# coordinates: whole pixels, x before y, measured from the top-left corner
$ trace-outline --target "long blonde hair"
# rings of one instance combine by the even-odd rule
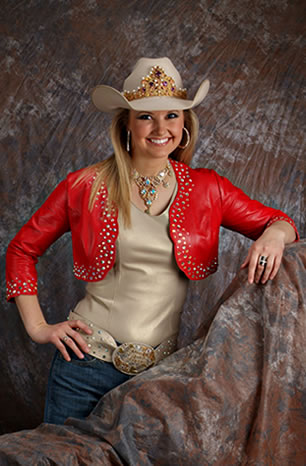
[[[129,110],[124,109],[115,114],[111,126],[111,139],[114,150],[114,154],[105,160],[85,169],[76,183],[78,183],[89,175],[94,173],[95,177],[90,194],[89,209],[93,209],[96,196],[101,186],[105,183],[108,191],[108,204],[110,208],[115,207],[121,212],[125,227],[131,226],[130,211],[130,195],[131,173],[131,160],[129,152],[126,151],[127,127],[129,115]],[[190,134],[190,141],[187,147],[184,149],[178,147],[169,155],[172,159],[183,162],[188,165],[190,164],[193,154],[198,134],[198,119],[193,110],[184,110],[184,123]]]

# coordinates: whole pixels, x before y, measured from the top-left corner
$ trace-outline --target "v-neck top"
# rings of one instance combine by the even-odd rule
[[[178,331],[180,314],[186,295],[188,279],[179,269],[175,261],[173,245],[169,233],[169,209],[175,197],[177,189],[177,185],[168,206],[160,215],[150,216],[131,203],[131,228],[126,228],[119,213],[119,235],[116,245],[117,252],[115,265],[102,281],[88,283],[86,289],[86,296],[77,305],[74,312],[82,318],[82,316],[109,333],[119,342],[140,342],[156,346]]]

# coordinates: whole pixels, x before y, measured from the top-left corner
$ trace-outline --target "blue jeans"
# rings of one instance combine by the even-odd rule
[[[84,355],[84,359],[79,359],[73,352],[67,349],[72,360],[68,363],[57,349],[52,364],[49,376],[47,393],[45,407],[44,422],[55,424],[63,424],[68,417],[74,417],[80,419],[86,418],[97,404],[101,397],[106,393],[132,377],[122,373],[115,368],[112,363],[106,362],[89,355]]]

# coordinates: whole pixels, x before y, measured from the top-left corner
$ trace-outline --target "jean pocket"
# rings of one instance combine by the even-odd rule
[[[59,351],[59,356],[58,354],[59,359],[69,364],[87,366],[91,366],[98,362],[97,358],[91,355],[84,353],[83,352],[84,357],[81,359],[69,348],[67,348],[67,351],[71,359],[70,361],[66,361],[61,353]]]

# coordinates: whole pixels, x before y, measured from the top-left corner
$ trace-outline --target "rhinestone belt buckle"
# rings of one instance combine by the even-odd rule
[[[150,367],[155,364],[156,359],[155,352],[154,348],[152,346],[140,343],[122,343],[119,347],[115,349],[112,356],[112,360],[115,367],[121,372],[130,375],[136,375],[142,372]]]

